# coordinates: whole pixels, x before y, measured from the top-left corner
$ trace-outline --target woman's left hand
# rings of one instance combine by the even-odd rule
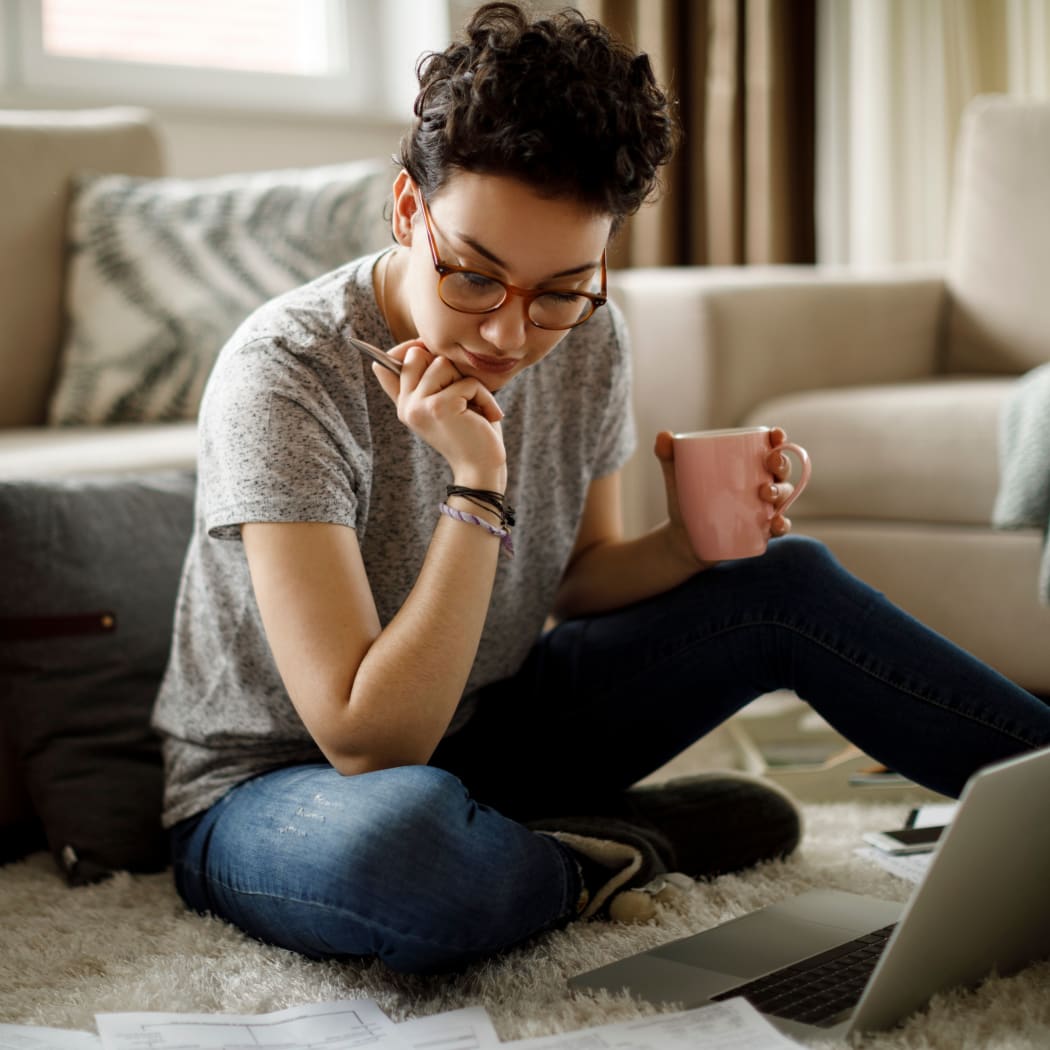
[[[762,486],[760,493],[762,499],[772,504],[775,512],[770,524],[771,536],[776,537],[785,535],[791,531],[791,521],[777,510],[793,493],[795,487],[787,480],[791,473],[791,460],[784,453],[771,451],[767,458],[767,468],[774,475],[775,481]],[[772,427],[768,434],[771,450],[787,441],[786,431],[779,427]]]

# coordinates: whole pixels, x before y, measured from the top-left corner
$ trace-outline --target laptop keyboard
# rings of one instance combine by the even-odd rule
[[[788,966],[712,998],[720,1001],[741,995],[761,1012],[818,1026],[826,1026],[837,1022],[842,1014],[856,1005],[893,930],[895,923]]]

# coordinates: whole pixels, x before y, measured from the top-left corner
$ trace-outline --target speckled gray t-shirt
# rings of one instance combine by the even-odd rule
[[[410,591],[422,564],[451,475],[445,460],[405,427],[361,356],[343,340],[347,332],[382,347],[394,341],[376,306],[372,285],[374,255],[357,260],[263,306],[240,327],[220,354],[201,404],[196,522],[181,579],[172,652],[154,712],[154,724],[164,739],[166,778],[164,822],[168,826],[208,807],[234,785],[261,772],[292,763],[326,761],[294,709],[272,658],[253,593],[240,535],[241,522],[336,522],[355,529],[382,625],[389,622]],[[634,433],[629,407],[629,359],[622,319],[608,306],[567,336],[546,359],[513,379],[498,393],[508,462],[508,498],[517,511],[514,559],[501,558],[477,657],[450,732],[469,717],[471,691],[515,672],[542,630],[570,554],[589,483],[622,467],[633,449]]]

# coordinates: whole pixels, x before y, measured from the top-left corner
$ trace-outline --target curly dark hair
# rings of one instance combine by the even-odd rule
[[[465,40],[422,57],[417,67],[420,89],[414,108],[416,122],[401,144],[399,161],[428,197],[438,191],[456,171],[514,176],[547,197],[577,200],[613,217],[615,226],[636,211],[657,187],[659,168],[670,159],[678,138],[672,103],[656,82],[648,57],[618,42],[603,26],[570,9],[532,20],[514,3],[487,3],[477,10],[465,28]]]

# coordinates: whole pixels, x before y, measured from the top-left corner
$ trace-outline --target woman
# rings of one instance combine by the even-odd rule
[[[796,809],[772,788],[740,776],[708,776],[645,791],[631,786],[762,692],[790,686],[868,753],[934,789],[955,794],[979,765],[1050,742],[1050,709],[905,615],[843,570],[818,543],[794,538],[778,512],[764,557],[707,566],[693,556],[676,507],[670,434],[657,435],[655,453],[668,485],[668,522],[629,543],[621,537],[618,472],[632,450],[627,349],[619,313],[605,301],[605,248],[620,223],[645,201],[673,147],[674,123],[648,64],[573,11],[531,23],[513,4],[489,4],[473,16],[466,39],[422,63],[415,125],[405,141],[392,196],[393,248],[354,262],[263,307],[237,331],[217,362],[202,405],[197,522],[182,581],[173,650],[154,719],[166,742],[166,824],[171,827],[178,889],[190,906],[225,917],[253,935],[315,957],[376,954],[397,970],[430,971],[459,965],[580,917],[624,914],[645,901],[623,892],[670,868],[698,878],[790,852],[799,836]],[[394,348],[401,376],[367,363],[346,337]],[[772,454],[776,482],[763,495],[775,508],[790,491],[784,461]]]

